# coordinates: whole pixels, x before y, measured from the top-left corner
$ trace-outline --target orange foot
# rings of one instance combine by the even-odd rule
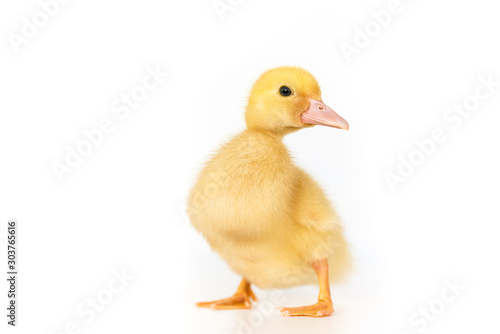
[[[318,317],[322,317],[331,315],[334,311],[332,303],[330,299],[325,300],[319,300],[316,304],[308,306],[298,307],[284,307],[280,308],[281,314],[284,316],[303,316]]]
[[[243,280],[240,285],[236,293],[231,297],[224,299],[214,301],[206,302],[200,302],[195,305],[199,307],[209,308],[217,310],[232,309],[247,309],[251,308],[251,300],[257,301],[257,299],[251,288],[249,283],[245,280]]]

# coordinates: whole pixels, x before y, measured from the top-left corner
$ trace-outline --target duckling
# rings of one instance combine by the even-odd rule
[[[321,188],[305,171],[295,165],[283,141],[284,136],[301,129],[321,125],[348,130],[349,124],[333,110],[322,102],[319,84],[310,72],[298,67],[278,67],[264,72],[252,87],[245,114],[247,128],[221,146],[203,168],[189,194],[187,212],[192,224],[204,237],[214,251],[219,254],[242,280],[234,295],[225,299],[197,303],[197,306],[215,309],[229,309],[250,308],[253,301],[257,299],[250,285],[265,289],[283,288],[319,282],[319,294],[317,303],[308,306],[280,308],[282,315],[321,317],[330,315],[334,312],[330,290],[330,280],[334,281],[343,277],[350,267],[350,255],[340,220]]]

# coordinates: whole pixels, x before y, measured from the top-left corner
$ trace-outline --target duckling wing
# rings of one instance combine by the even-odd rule
[[[324,192],[314,179],[301,169],[297,167],[297,186],[295,196],[295,222],[312,229],[320,231],[330,231],[340,226],[340,221]]]
[[[329,264],[329,275],[331,280],[338,281],[342,279],[349,270],[351,266],[351,257],[348,244],[344,236],[342,224],[338,216],[320,186],[316,183],[314,179],[301,169],[297,168],[297,184],[294,198],[293,233],[290,238],[291,242],[296,253],[300,254],[303,260],[304,272],[309,265],[316,260],[326,258]],[[313,276],[308,279],[314,280]]]

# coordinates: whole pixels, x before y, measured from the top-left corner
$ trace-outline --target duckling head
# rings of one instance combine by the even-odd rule
[[[320,88],[316,79],[307,71],[299,67],[278,67],[269,70],[260,76],[252,88],[246,110],[245,117],[248,129],[265,130],[285,134],[307,127],[322,125],[348,130],[350,125],[332,109],[322,102]]]

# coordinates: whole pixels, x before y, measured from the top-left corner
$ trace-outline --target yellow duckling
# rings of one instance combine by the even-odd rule
[[[284,316],[327,316],[333,313],[330,291],[330,279],[340,278],[349,267],[350,257],[340,221],[319,185],[305,172],[295,165],[282,140],[285,135],[300,129],[317,125],[325,125],[346,130],[350,127],[346,121],[321,101],[321,92],[317,80],[306,70],[296,67],[278,67],[265,72],[257,81],[252,88],[245,114],[247,129],[224,144],[203,168],[188,198],[188,214],[194,227],[203,234],[213,250],[217,252],[242,279],[236,293],[230,298],[196,304],[201,307],[216,309],[251,308],[251,300],[257,300],[250,284],[263,288],[282,288],[319,282],[319,295],[317,304],[302,307],[280,308]]]

